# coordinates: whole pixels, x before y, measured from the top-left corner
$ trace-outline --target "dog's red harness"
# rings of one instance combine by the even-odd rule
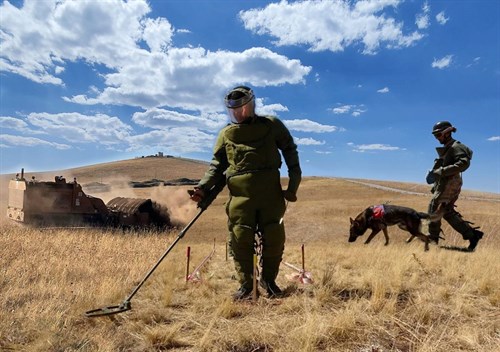
[[[383,218],[385,214],[385,210],[383,205],[374,205],[376,206],[372,206],[373,216],[371,216],[375,219],[383,219]]]

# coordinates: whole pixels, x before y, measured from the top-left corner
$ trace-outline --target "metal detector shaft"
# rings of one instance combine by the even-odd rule
[[[131,305],[130,301],[163,260],[177,243],[183,238],[185,234],[201,215],[216,198],[217,194],[221,192],[225,185],[225,178],[221,178],[218,183],[215,184],[201,202],[198,203],[199,212],[184,228],[178,235],[174,241],[166,250],[161,257],[124,301],[119,306],[109,306],[88,311],[84,314],[88,317],[96,317],[117,314],[131,309]]]
[[[198,213],[186,226],[178,235],[174,242],[168,247],[161,257],[154,266],[153,266],[142,280],[129,295],[125,300],[125,302],[129,302],[132,298],[146,281],[156,269],[173,248],[177,244],[179,240],[183,238],[185,234],[201,215],[205,209],[201,208]]]
[[[135,288],[123,302],[119,305],[109,306],[88,311],[84,314],[88,317],[93,317],[106,316],[116,314],[127,311],[131,309],[131,304],[130,302],[132,298],[138,291],[172,249],[185,234],[188,230],[206,209],[207,208],[201,208],[198,213],[186,226],[178,235],[174,242],[168,247],[161,257],[156,263],[149,271],[139,284]]]
[[[170,245],[157,262],[150,270],[143,279],[136,287],[132,292],[125,300],[125,302],[129,302],[149,277],[159,265],[168,254],[171,250],[185,234],[201,215],[215,199],[225,186],[226,182],[224,176],[214,185],[203,200],[198,204],[199,212],[185,227],[178,235],[174,242]]]

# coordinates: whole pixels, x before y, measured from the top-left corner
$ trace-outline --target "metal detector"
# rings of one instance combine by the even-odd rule
[[[205,197],[198,204],[199,211],[196,216],[192,219],[178,235],[174,241],[166,250],[161,257],[149,271],[143,279],[120,305],[108,306],[92,310],[85,312],[85,316],[90,317],[94,317],[107,316],[120,313],[131,310],[131,305],[130,301],[163,260],[184,235],[188,230],[215,199],[217,195],[225,187],[225,178],[214,185]],[[192,192],[188,191],[191,196]]]

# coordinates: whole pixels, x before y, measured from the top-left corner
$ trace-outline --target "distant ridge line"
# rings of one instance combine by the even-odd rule
[[[350,179],[342,179],[349,182],[358,184],[373,188],[379,189],[387,191],[413,195],[430,197],[432,195],[429,193],[419,192],[407,190],[391,187],[379,185],[377,184]],[[460,195],[459,199],[478,200],[483,201],[500,202],[500,199],[480,197],[468,196],[464,196]]]

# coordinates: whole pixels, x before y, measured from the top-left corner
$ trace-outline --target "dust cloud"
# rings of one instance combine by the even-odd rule
[[[166,209],[168,217],[172,224],[187,224],[197,213],[196,203],[192,202],[187,192],[188,188],[184,187],[161,186],[157,187],[134,188],[130,186],[130,180],[124,177],[111,179],[106,184],[111,188],[107,191],[103,192],[88,192],[84,190],[86,194],[100,198],[106,203],[115,197],[136,198],[140,198],[144,199],[148,198],[160,205],[162,213]]]
[[[167,208],[172,222],[186,224],[197,214],[196,202],[191,201],[186,188],[178,187],[156,187],[152,190],[151,199],[156,202]]]
[[[106,180],[105,185],[109,186],[109,190],[103,192],[95,191],[94,192],[88,191],[84,188],[84,192],[89,195],[100,198],[106,203],[113,199],[117,197],[132,198],[144,198],[139,196],[135,191],[135,189],[130,186],[131,179],[124,177],[115,177],[111,180]]]

